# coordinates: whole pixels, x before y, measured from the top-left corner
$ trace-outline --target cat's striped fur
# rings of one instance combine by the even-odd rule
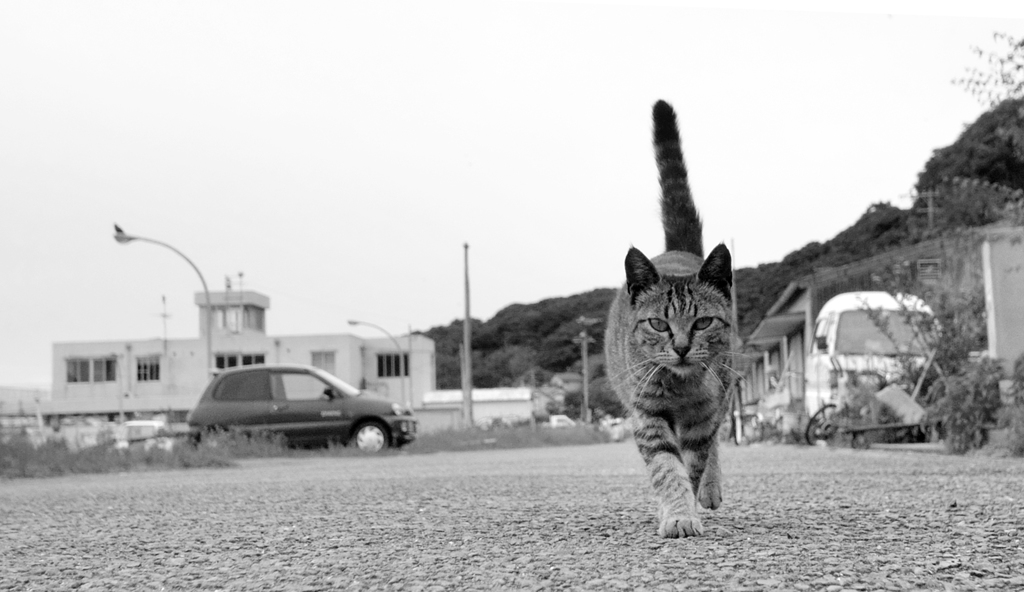
[[[605,338],[607,376],[633,416],[635,442],[646,465],[659,505],[659,534],[664,537],[694,536],[704,533],[695,504],[716,510],[722,501],[717,432],[728,410],[726,355],[730,345],[730,292],[732,285],[730,252],[720,244],[703,260],[702,227],[689,188],[674,110],[661,100],[653,108],[654,144],[662,191],[661,205],[667,252],[650,260],[636,248],[630,248],[625,261],[627,281],[612,303]]]

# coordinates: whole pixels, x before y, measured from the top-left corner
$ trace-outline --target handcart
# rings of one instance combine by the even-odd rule
[[[853,448],[868,448],[870,444],[868,434],[886,431],[893,432],[905,432],[907,437],[915,441],[925,441],[935,426],[927,418],[925,410],[902,389],[894,385],[890,385],[877,392],[874,397],[882,404],[888,407],[901,421],[889,423],[855,423],[840,415],[838,407],[834,404],[828,404],[819,409],[810,419],[805,430],[805,440],[811,446],[820,441],[827,441],[837,436],[850,435]]]

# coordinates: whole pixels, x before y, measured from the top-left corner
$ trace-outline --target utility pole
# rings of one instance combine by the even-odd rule
[[[463,413],[464,427],[469,428],[473,426],[472,391],[472,357],[471,340],[470,291],[468,256],[469,244],[464,242],[464,273],[465,303],[465,314],[463,332],[463,358],[462,379],[463,401]]]
[[[588,327],[600,322],[600,319],[589,318],[581,315],[576,321],[584,326],[579,335],[573,341],[581,344],[582,370],[582,381],[583,399],[581,413],[581,420],[586,424],[590,424],[589,391],[589,363],[588,344],[595,342],[589,335],[587,331]]]
[[[244,293],[244,284],[243,280],[244,274],[241,270],[238,273],[238,282],[239,286],[238,293],[239,297],[238,318],[238,332],[241,332],[245,327],[245,316]]]
[[[928,209],[927,213],[928,219],[928,227],[929,231],[934,230],[934,192],[930,190],[926,192],[928,202]]]
[[[224,318],[224,326],[225,330],[230,331],[231,329],[231,293],[232,285],[230,276],[225,275],[225,295]]]

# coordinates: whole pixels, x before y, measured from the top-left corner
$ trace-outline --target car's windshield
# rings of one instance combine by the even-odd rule
[[[360,390],[348,384],[329,373],[315,368],[316,375],[343,393],[350,396],[357,396],[361,394]]]
[[[908,324],[908,313],[893,311],[880,311],[857,310],[843,312],[840,316],[837,332],[835,354],[849,354],[887,355],[907,354],[924,355],[922,340],[915,333],[912,320]]]

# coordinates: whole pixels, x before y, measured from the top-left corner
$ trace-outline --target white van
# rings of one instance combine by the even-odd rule
[[[893,295],[878,291],[863,291],[840,294],[827,301],[818,314],[805,366],[806,389],[805,394],[806,411],[810,417],[826,404],[835,404],[841,408],[852,375],[860,373],[876,373],[889,380],[904,367],[899,362],[909,356],[918,364],[924,364],[928,348],[908,315],[921,314],[931,316],[931,310],[917,297],[910,295]]]

